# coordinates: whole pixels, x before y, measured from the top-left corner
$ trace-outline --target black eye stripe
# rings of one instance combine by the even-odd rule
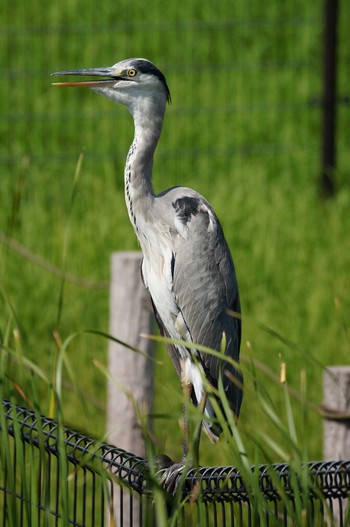
[[[132,67],[127,70],[128,73],[131,69],[135,69],[136,74],[150,74],[156,76],[162,83],[164,87],[166,95],[167,102],[171,103],[171,98],[169,89],[167,85],[165,77],[161,71],[150,62],[146,60],[142,59],[133,59],[130,65]],[[128,75],[129,79],[131,77]]]

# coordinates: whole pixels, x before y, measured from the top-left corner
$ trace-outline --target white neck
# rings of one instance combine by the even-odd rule
[[[125,186],[125,197],[130,220],[138,236],[140,236],[139,227],[139,217],[146,218],[154,197],[152,182],[153,160],[154,154],[161,132],[165,108],[160,113],[159,108],[152,98],[140,99],[140,105],[135,104],[128,108],[133,115],[135,132],[133,142],[129,150],[127,157],[124,174]]]
[[[118,89],[114,87],[92,88],[95,92],[105,96],[127,107],[133,117],[135,130],[133,142],[128,153],[124,172],[125,186],[125,197],[130,220],[139,238],[141,233],[139,227],[140,223],[147,220],[154,196],[152,184],[153,156],[161,133],[166,104],[166,92],[151,88],[147,91],[144,87],[140,88],[136,86]]]

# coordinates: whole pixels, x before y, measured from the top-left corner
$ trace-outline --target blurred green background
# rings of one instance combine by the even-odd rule
[[[126,110],[86,90],[65,90],[52,87],[49,73],[58,70],[111,65],[127,57],[147,57],[165,72],[172,96],[156,156],[154,182],[157,191],[177,184],[193,187],[208,198],[220,218],[236,264],[244,316],[242,354],[267,364],[278,377],[281,361],[286,363],[288,384],[317,404],[322,401],[322,366],[349,362],[350,176],[350,107],[338,104],[336,195],[327,201],[319,197],[318,180],[321,170],[321,111],[323,43],[323,3],[296,0],[281,2],[250,0],[206,2],[190,0],[171,3],[128,0],[96,3],[76,0],[58,2],[3,0],[0,7],[1,82],[0,87],[0,234],[0,316],[2,396],[35,405],[46,415],[50,410],[50,387],[35,375],[18,366],[23,357],[35,363],[50,380],[61,341],[84,329],[108,331],[108,289],[110,256],[113,251],[138,249],[124,204],[123,177],[124,160],[133,134],[132,121]],[[92,361],[106,362],[106,339],[84,334],[70,343],[67,354],[75,376],[64,370],[63,414],[66,421],[101,438],[105,431],[105,378]],[[293,408],[297,429],[307,458],[322,458],[321,417],[295,401]],[[339,2],[338,95],[349,99],[350,32],[350,3]],[[249,448],[257,426],[272,432],[270,422],[258,403],[253,381],[248,373],[240,426]],[[164,349],[158,351],[164,361],[155,371],[156,412],[165,412],[164,401],[179,409],[178,383]],[[160,419],[155,429],[166,450],[175,457],[180,454],[177,420],[166,426]],[[281,387],[258,370],[257,374],[278,415],[285,414]],[[206,442],[203,463],[230,462],[229,453],[209,448]],[[50,269],[47,263],[90,282],[88,287],[67,279],[64,284]],[[74,175],[80,153],[84,155],[78,183],[74,190]],[[76,392],[83,393],[85,407]]]

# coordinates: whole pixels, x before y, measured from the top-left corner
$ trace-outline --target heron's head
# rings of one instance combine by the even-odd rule
[[[58,86],[81,87],[87,87],[118,102],[127,106],[132,111],[137,106],[140,101],[150,100],[154,103],[159,105],[165,107],[166,102],[170,102],[170,92],[163,74],[156,66],[146,59],[138,58],[132,58],[117,63],[111,67],[101,68],[95,68],[61,71],[53,73],[54,76],[61,76],[65,75],[91,77],[93,79],[85,80],[53,83]]]

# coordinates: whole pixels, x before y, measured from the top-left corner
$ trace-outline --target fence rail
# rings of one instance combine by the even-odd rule
[[[23,407],[2,400],[1,416],[0,489],[0,508],[3,526],[26,525],[70,525],[79,526],[128,525],[157,525],[154,510],[154,497],[148,481],[147,460],[110,445],[101,443],[76,431],[59,426],[56,422]],[[266,465],[248,468],[256,475],[254,488],[247,486],[245,476],[234,467],[201,467],[188,473],[184,488],[189,497],[177,519],[177,525],[223,525],[246,526],[265,525],[269,526],[290,525],[292,515],[299,509],[305,525],[339,525],[343,527],[349,524],[348,497],[350,490],[350,461],[323,462],[319,461],[295,467],[284,464]],[[264,518],[256,515],[256,499],[264,500]],[[116,518],[115,523],[111,522],[111,513]]]

